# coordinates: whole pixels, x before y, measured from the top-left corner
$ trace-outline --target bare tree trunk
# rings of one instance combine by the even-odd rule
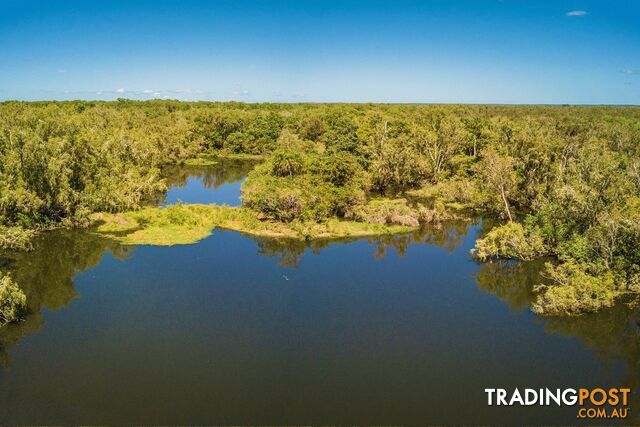
[[[507,199],[504,191],[504,187],[502,185],[501,188],[501,195],[505,205],[506,212],[508,216],[509,220],[509,222],[513,222],[512,217]]]

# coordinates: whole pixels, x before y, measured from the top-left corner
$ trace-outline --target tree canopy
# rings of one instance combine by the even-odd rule
[[[574,314],[609,306],[621,295],[640,296],[640,108],[602,106],[398,105],[358,104],[257,104],[119,100],[115,102],[5,102],[0,104],[0,246],[6,250],[29,249],[33,232],[55,227],[80,227],[88,225],[92,213],[136,210],[165,186],[161,169],[200,155],[263,155],[266,161],[252,172],[243,187],[243,204],[266,218],[279,221],[323,221],[333,217],[406,225],[480,214],[503,222],[476,244],[478,259],[506,258],[529,259],[542,255],[555,257],[537,291],[540,295],[534,309],[543,314]]]

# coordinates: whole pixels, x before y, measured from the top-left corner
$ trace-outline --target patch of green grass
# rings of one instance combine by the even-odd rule
[[[322,223],[294,221],[290,223],[262,220],[257,213],[249,209],[214,205],[183,205],[179,204],[165,207],[148,207],[140,210],[118,214],[101,213],[93,216],[96,226],[96,232],[128,245],[142,244],[167,246],[194,243],[208,236],[215,227],[232,230],[255,236],[291,238],[308,240],[333,238],[374,236],[408,232],[414,228],[395,225],[372,224],[334,219],[330,219]]]

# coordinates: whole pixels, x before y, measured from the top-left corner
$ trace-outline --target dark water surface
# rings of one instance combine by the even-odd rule
[[[124,247],[86,232],[51,232],[40,237],[33,253],[12,255],[2,263],[25,288],[33,313],[24,322],[0,329],[0,424],[292,424],[577,423],[575,408],[487,407],[485,387],[579,387],[638,386],[640,333],[638,313],[621,305],[597,315],[570,319],[540,320],[528,310],[532,286],[537,282],[540,263],[508,263],[478,264],[467,256],[481,228],[479,224],[451,224],[391,238],[305,244],[251,238],[235,232],[217,231],[198,244],[172,247]]]

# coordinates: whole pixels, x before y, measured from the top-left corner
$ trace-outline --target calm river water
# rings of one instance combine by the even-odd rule
[[[540,263],[476,263],[468,256],[482,224],[453,223],[391,238],[305,244],[252,238],[235,232],[217,230],[208,238],[194,245],[167,247],[124,247],[86,232],[49,232],[38,239],[35,252],[5,256],[0,262],[25,288],[33,313],[24,322],[0,329],[0,424],[291,424],[578,423],[575,408],[487,407],[485,387],[579,387],[638,386],[640,367],[640,314],[622,305],[597,315],[570,319],[542,320],[528,310],[532,286],[537,283]],[[239,203],[239,186],[248,168],[228,165],[223,168],[185,168],[172,171],[166,202]]]

